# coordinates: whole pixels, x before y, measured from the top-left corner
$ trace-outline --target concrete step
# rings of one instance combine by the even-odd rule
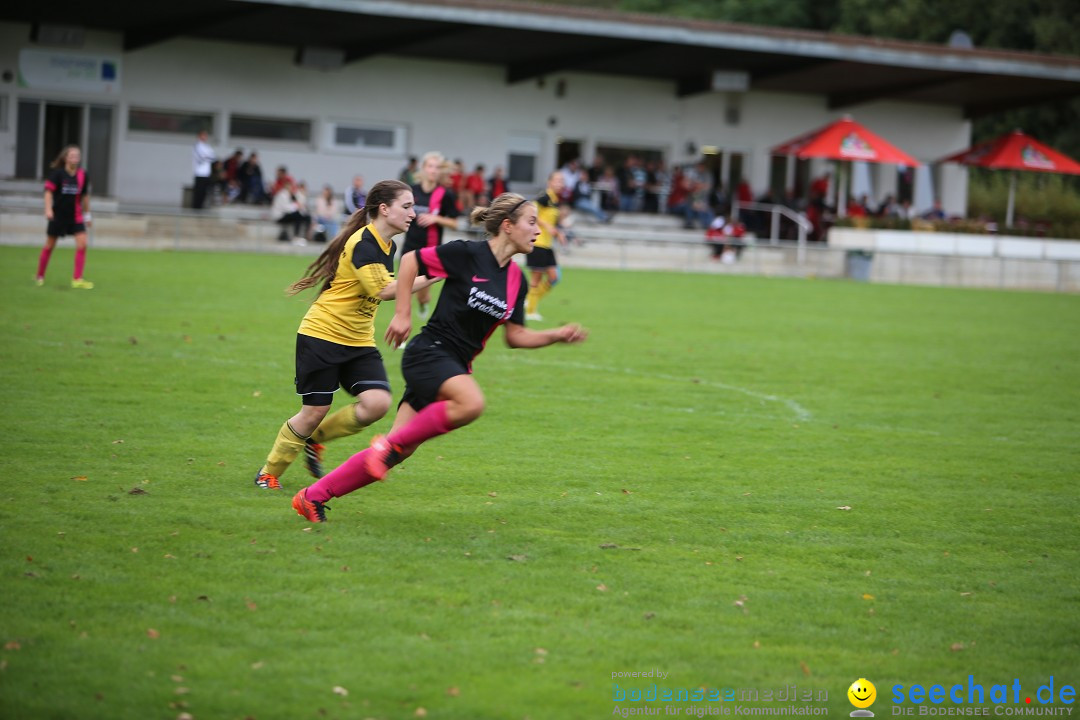
[[[164,205],[125,203],[121,203],[117,210],[122,213],[142,215],[157,215],[176,216],[196,218],[217,219],[229,222],[240,221],[249,221],[253,222],[272,221],[270,207],[266,205],[246,205],[242,204],[208,207],[201,210],[196,210],[189,208],[181,208],[175,205]]]
[[[40,197],[43,190],[43,180],[37,180],[17,179],[11,178],[0,179],[0,194],[14,194],[31,195],[35,194]]]
[[[167,236],[174,235],[182,237],[196,237],[210,239],[235,239],[248,237],[250,233],[247,227],[250,223],[235,220],[231,221],[219,218],[180,216],[148,216],[146,220],[147,228],[147,234],[154,236]]]
[[[43,185],[37,182],[34,194],[22,193],[12,193],[0,191],[0,209],[15,209],[34,210],[44,213]],[[116,212],[118,208],[118,202],[111,198],[100,198],[92,196],[90,204],[92,211]]]
[[[575,224],[572,228],[573,233],[578,237],[585,240],[633,241],[642,242],[704,242],[705,234],[704,230],[686,230],[681,228],[669,229],[658,227],[638,227],[613,224],[607,225],[581,225]]]
[[[91,195],[91,209],[95,212],[125,213],[135,215],[153,215],[186,216],[208,218],[218,218],[230,221],[242,220],[251,221],[271,221],[271,214],[269,205],[246,205],[242,204],[210,207],[200,210],[182,208],[177,205],[121,202],[115,198]],[[36,210],[43,209],[43,185],[42,181],[6,180],[0,182],[0,209],[19,209]]]
[[[100,212],[95,214],[93,223],[89,229],[90,243],[107,247],[140,248],[201,249],[244,250],[263,251],[262,246],[276,243],[279,227],[273,222],[226,221],[216,218],[122,214]],[[40,244],[44,238],[46,223],[38,208],[26,211],[4,208],[0,215],[0,233],[7,244]]]
[[[626,226],[644,228],[677,229],[682,228],[683,222],[681,217],[665,214],[616,212],[613,216],[612,224]],[[590,218],[579,211],[574,212],[575,217]]]

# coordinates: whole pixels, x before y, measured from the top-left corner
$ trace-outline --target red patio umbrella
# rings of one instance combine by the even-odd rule
[[[1008,169],[1014,171],[1011,175],[1007,209],[1006,226],[1012,226],[1014,207],[1016,176],[1015,171],[1020,170],[1080,175],[1080,163],[1025,134],[1018,129],[994,139],[985,141],[963,151],[939,160],[938,162],[950,162],[996,169]]]
[[[816,130],[797,137],[773,148],[771,152],[775,155],[793,155],[801,159],[816,157],[838,160],[847,160],[899,164],[915,167],[921,164],[917,160],[856,122],[849,115]]]
[[[903,165],[913,167],[920,165],[919,161],[853,120],[848,114],[823,127],[795,138],[772,148],[772,155],[792,155],[800,159],[817,157],[842,161],[859,161]],[[846,200],[838,191],[837,205],[839,214],[844,215]],[[838,181],[838,187],[842,187],[842,181]]]

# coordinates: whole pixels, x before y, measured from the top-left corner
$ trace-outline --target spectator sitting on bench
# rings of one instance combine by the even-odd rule
[[[712,261],[718,260],[726,264],[732,264],[736,261],[741,250],[744,246],[743,238],[746,233],[746,227],[739,221],[728,221],[722,216],[716,216],[706,231],[706,242],[712,247]]]
[[[311,218],[307,211],[307,202],[306,195],[299,191],[295,183],[290,181],[282,186],[274,196],[271,209],[275,222],[282,226],[277,240],[287,243],[291,239],[298,244],[306,244]],[[288,232],[291,227],[292,233],[291,237]]]

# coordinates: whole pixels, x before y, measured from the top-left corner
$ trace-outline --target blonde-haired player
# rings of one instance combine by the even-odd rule
[[[403,242],[402,257],[413,250],[441,245],[444,229],[457,229],[457,199],[447,184],[442,182],[447,163],[445,157],[437,151],[430,151],[422,156],[416,183],[411,186],[415,204],[416,220],[410,225]],[[416,293],[420,318],[426,318],[430,301],[430,292],[425,287]]]

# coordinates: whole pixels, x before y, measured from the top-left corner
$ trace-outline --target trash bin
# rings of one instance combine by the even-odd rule
[[[846,257],[846,263],[847,277],[854,280],[867,283],[870,279],[873,257],[873,253],[863,250],[852,250],[847,252]]]
[[[194,189],[192,185],[186,185],[182,187],[182,191],[181,208],[192,208],[193,205]]]

